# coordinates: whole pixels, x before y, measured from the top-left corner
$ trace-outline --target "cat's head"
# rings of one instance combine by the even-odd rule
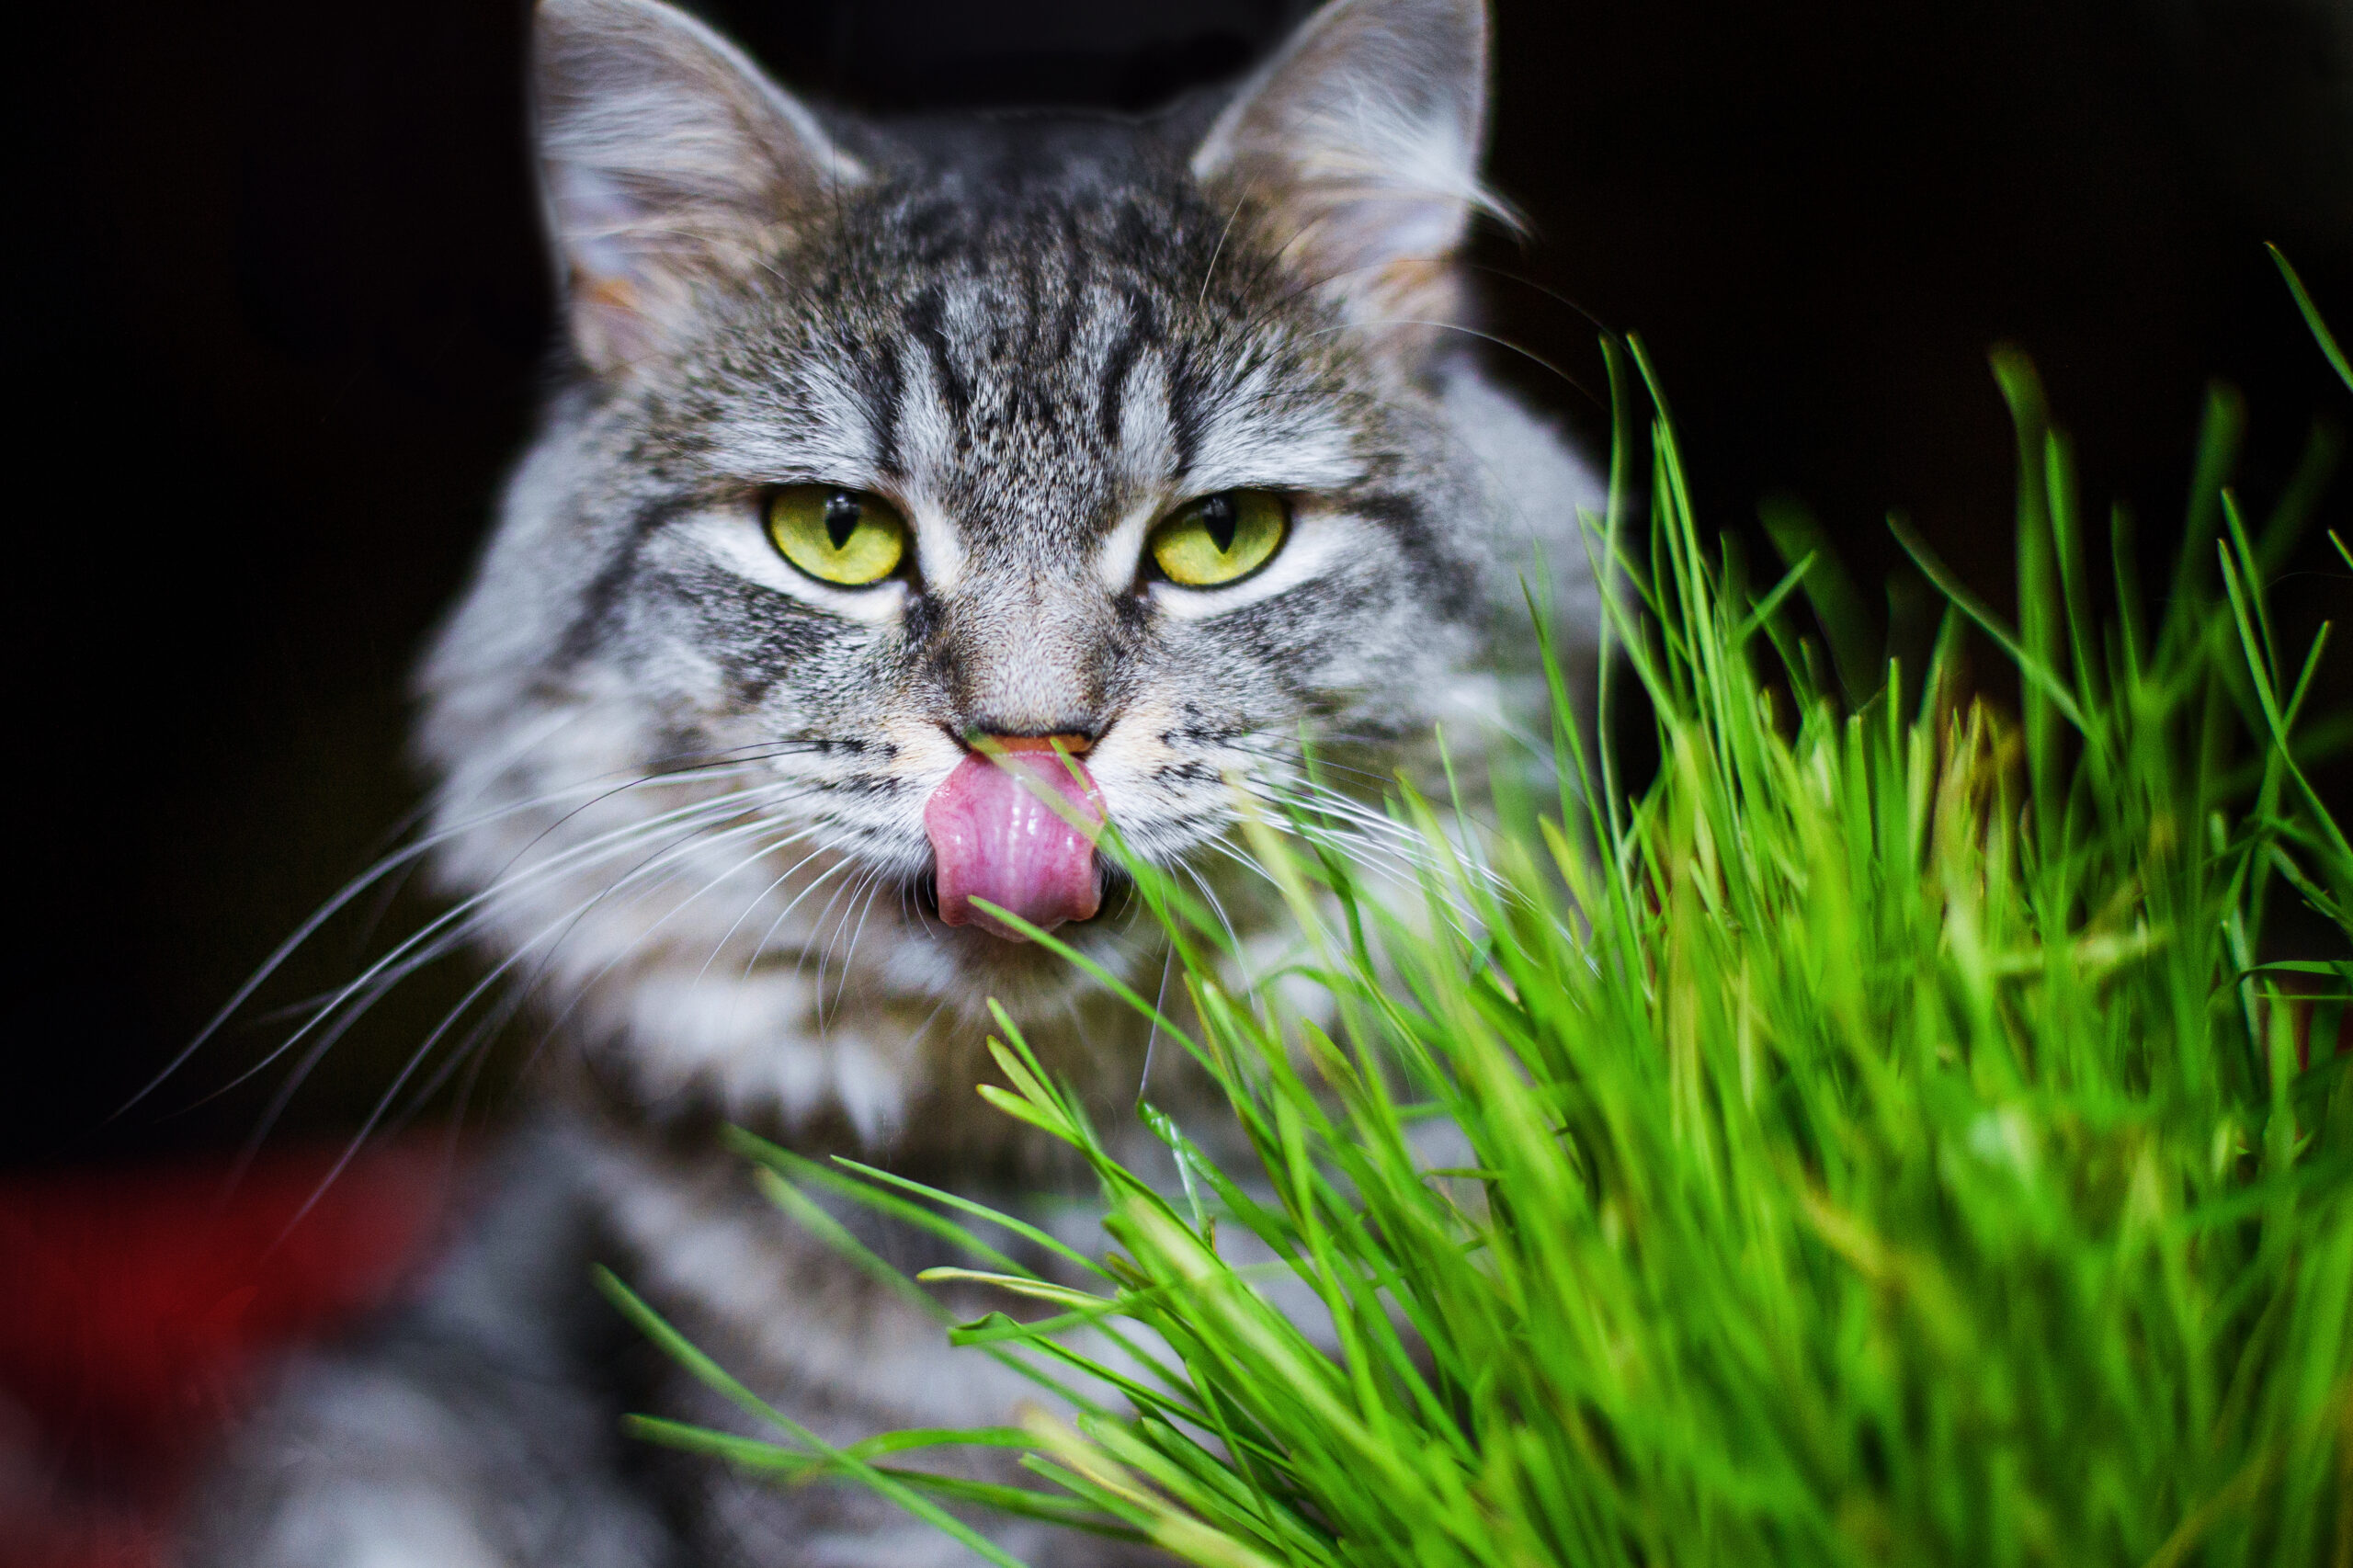
[[[568,316],[569,368],[474,584],[426,667],[424,750],[443,776],[438,864],[475,930],[651,1079],[885,1122],[920,1072],[915,1024],[983,1002],[1060,1006],[1072,976],[974,901],[1006,906],[1123,968],[1142,943],[1086,837],[1101,815],[1155,861],[1211,863],[1233,819],[1235,780],[1286,789],[1303,731],[1355,737],[1413,733],[1452,704],[1479,706],[1483,642],[1529,531],[1573,539],[1575,475],[1556,442],[1458,361],[1456,251],[1477,208],[1487,29],[1480,0],[1335,0],[1229,97],[1153,121],[1051,116],[873,123],[813,111],[701,25],[654,0],[543,0],[537,17],[536,97],[547,212]],[[990,759],[1030,760],[1026,785]]]

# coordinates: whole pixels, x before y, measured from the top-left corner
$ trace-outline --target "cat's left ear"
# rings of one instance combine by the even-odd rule
[[[1412,322],[1446,322],[1458,306],[1453,259],[1475,210],[1503,211],[1477,179],[1487,97],[1488,19],[1483,0],[1329,0],[1239,91],[1192,155],[1191,171],[1217,201],[1255,210],[1288,262],[1367,330],[1419,339]]]
[[[868,172],[834,144],[807,108],[767,79],[741,51],[693,18],[659,0],[540,0],[535,17],[533,82],[544,195],[575,344],[592,369],[610,373],[659,351],[687,324],[699,289],[756,264]]]

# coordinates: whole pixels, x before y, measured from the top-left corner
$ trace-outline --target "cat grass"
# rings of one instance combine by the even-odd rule
[[[1204,1566],[1961,1563],[2353,1565],[2353,852],[2307,771],[2336,730],[2304,710],[2325,645],[2287,646],[2263,592],[2311,509],[2310,485],[2262,517],[2226,487],[2238,432],[2230,399],[2211,404],[2177,571],[2145,600],[2122,521],[2092,520],[2029,364],[1995,356],[2018,436],[2018,624],[2006,624],[1907,538],[1952,607],[1925,668],[1853,648],[1844,584],[1819,556],[1756,585],[1695,518],[1674,433],[1638,349],[1620,355],[1611,516],[1591,519],[1598,572],[1618,586],[1604,705],[1645,699],[1658,760],[1639,782],[1612,748],[1592,752],[1554,660],[1549,767],[1500,771],[1495,807],[1461,817],[1399,787],[1389,809],[1413,842],[1414,895],[1370,897],[1367,875],[1313,820],[1246,822],[1247,848],[1280,887],[1301,937],[1290,964],[1236,989],[1224,927],[1170,880],[1136,868],[1193,1003],[1156,1032],[1218,1079],[1263,1168],[1222,1171],[1147,1106],[1184,1176],[1173,1195],[1120,1165],[1003,1015],[989,1100],[1087,1158],[1108,1205],[1097,1255],[862,1166],[820,1166],[745,1139],[780,1203],[822,1227],[814,1189],[857,1195],[966,1249],[1007,1311],[948,1330],[972,1352],[1016,1359],[1045,1386],[1023,1426],[825,1445],[766,1408],[612,1279],[614,1298],[700,1375],[777,1426],[774,1443],[642,1421],[641,1432],[801,1483],[874,1486],[995,1562],[991,1509],[1143,1539]],[[926,1472],[919,1451],[955,1442],[1017,1449],[1032,1483],[991,1486]],[[2018,673],[2014,710],[1960,697],[1970,628]],[[1060,1254],[1084,1288],[1040,1278],[995,1249],[1007,1227]],[[1809,645],[1808,597],[1838,646]]]

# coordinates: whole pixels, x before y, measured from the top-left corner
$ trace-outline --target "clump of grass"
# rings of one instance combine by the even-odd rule
[[[1263,1169],[1222,1171],[1165,1118],[1154,1121],[1187,1176],[1173,1199],[1122,1165],[1005,1019],[993,1102],[1083,1153],[1103,1185],[1109,1246],[1077,1290],[1002,1263],[987,1277],[1053,1315],[964,1325],[960,1340],[1029,1359],[1078,1413],[979,1434],[905,1434],[851,1449],[705,1443],[794,1478],[837,1474],[880,1487],[1003,1562],[1006,1555],[942,1504],[978,1504],[1146,1538],[1202,1565],[2353,1563],[2353,1057],[2336,1054],[2353,977],[2353,850],[2310,781],[2299,737],[2322,650],[2282,647],[2262,593],[2310,494],[2255,529],[2223,483],[2235,435],[2225,401],[2209,420],[2180,565],[2155,615],[2135,583],[2129,538],[2095,541],[2030,367],[1995,358],[2019,434],[2018,625],[2006,626],[1909,541],[1955,606],[1927,669],[1888,668],[1875,696],[1842,705],[1794,628],[1807,562],[1760,593],[1706,544],[1666,420],[1620,428],[1603,568],[1627,586],[1613,637],[1655,716],[1659,767],[1638,790],[1582,749],[1569,693],[1552,666],[1558,798],[1477,835],[1407,790],[1392,803],[1427,850],[1417,907],[1372,898],[1308,823],[1248,824],[1252,851],[1279,881],[1302,948],[1281,984],[1226,990],[1221,926],[1142,867],[1139,883],[1171,932],[1199,1027],[1159,1026],[1222,1085]],[[894,1452],[959,1438],[1027,1449],[1035,1488],[980,1487],[892,1464]],[[1950,696],[1966,620],[2016,663],[2023,695],[2015,722]],[[2320,956],[2272,957],[2265,918],[2292,901],[2318,914]],[[1330,1320],[1314,1335],[1269,1302],[1270,1274],[1309,1288]],[[1647,549],[1615,552],[1643,449],[1649,458]],[[940,1198],[924,1221],[985,1254],[984,1221]],[[1432,1168],[1423,1129],[1459,1132],[1461,1163]],[[1303,979],[1328,1001],[1327,1028],[1288,1004]],[[1276,1264],[1230,1263],[1236,1230],[1251,1232]],[[913,1206],[903,1184],[869,1188],[879,1204]]]

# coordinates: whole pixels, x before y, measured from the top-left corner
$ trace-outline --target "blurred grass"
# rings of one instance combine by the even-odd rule
[[[1232,991],[1222,924],[1145,866],[1138,883],[1173,937],[1199,1028],[1159,1022],[1222,1085],[1262,1169],[1226,1171],[1146,1108],[1188,1178],[1174,1199],[1123,1166],[1001,1014],[994,1103],[1083,1152],[1103,1186],[1108,1248],[1058,1284],[994,1251],[969,1204],[759,1147],[780,1202],[822,1224],[801,1187],[846,1188],[968,1246],[1003,1290],[1052,1310],[1030,1324],[996,1313],[954,1335],[1066,1389],[1075,1415],[973,1434],[903,1434],[837,1450],[790,1426],[774,1445],[643,1423],[643,1430],[798,1481],[831,1474],[881,1488],[997,1561],[974,1505],[1142,1536],[1199,1564],[2353,1564],[2353,852],[2304,768],[2346,733],[2302,711],[2324,652],[2277,642],[2262,584],[2310,515],[2319,487],[2302,483],[2260,523],[2229,489],[2234,404],[2211,408],[2178,566],[2161,600],[2144,601],[2123,516],[2095,527],[2028,362],[1995,357],[2018,433],[2018,624],[2004,625],[1912,538],[1904,542],[1953,605],[1926,669],[1881,664],[1851,636],[1854,593],[1797,518],[1772,530],[1797,561],[1761,590],[1701,532],[1676,446],[1637,349],[1620,356],[1612,517],[1592,520],[1602,570],[1625,587],[1610,640],[1654,712],[1660,767],[1639,789],[1583,746],[1573,695],[1551,661],[1557,793],[1540,803],[1503,789],[1500,823],[1477,831],[1401,786],[1391,810],[1420,837],[1418,900],[1376,899],[1315,821],[1245,824],[1302,936],[1287,974]],[[956,1440],[1023,1449],[1034,1487],[987,1487],[891,1463],[893,1455]],[[1967,621],[2019,669],[2016,719],[1954,698]],[[615,1298],[708,1380],[765,1411],[614,1280]],[[1268,1301],[1271,1275],[1313,1290],[1331,1322],[1313,1334]],[[2275,952],[2265,922],[2299,903],[2323,949]],[[1221,1253],[1241,1228],[1279,1261],[1243,1267]],[[1826,659],[1800,632],[1800,595],[1831,633]],[[1430,1127],[1459,1131],[1460,1160],[1431,1166]],[[1294,1006],[1304,977],[1328,1028]]]

